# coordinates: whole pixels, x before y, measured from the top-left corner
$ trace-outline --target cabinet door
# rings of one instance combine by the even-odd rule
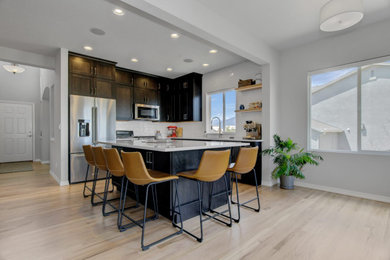
[[[141,88],[134,88],[134,103],[137,104],[146,104],[146,90]]]
[[[69,78],[70,94],[80,95],[87,96],[91,96],[94,94],[93,91],[93,78],[88,76],[85,76],[77,74],[69,74]]]
[[[114,89],[113,82],[109,80],[95,79],[95,89],[94,93],[96,97],[107,98],[114,98],[113,91]]]
[[[117,120],[128,120],[126,121],[132,120],[133,116],[133,88],[128,86],[118,85],[116,85],[116,116]]]
[[[159,83],[157,79],[152,77],[147,77],[146,80],[146,88],[153,90],[158,90],[159,86]]]
[[[157,91],[148,89],[146,90],[145,91],[146,104],[151,105],[159,105],[158,95]]]
[[[77,56],[71,56],[70,54],[69,59],[69,72],[83,75],[92,76],[94,73],[94,61],[92,60]]]
[[[142,88],[146,88],[148,79],[145,75],[138,74],[134,74],[133,76],[134,80],[134,87]]]
[[[117,83],[126,85],[131,86],[132,84],[132,74],[129,72],[121,70],[116,70],[115,78],[115,82]]]
[[[113,64],[102,62],[95,62],[95,64],[94,73],[95,77],[102,79],[114,80],[115,78],[115,67]]]

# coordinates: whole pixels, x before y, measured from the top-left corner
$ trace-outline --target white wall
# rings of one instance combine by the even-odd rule
[[[34,160],[40,160],[41,156],[40,139],[40,121],[41,123],[40,114],[41,107],[40,100],[40,72],[39,68],[29,66],[21,65],[26,69],[23,73],[17,74],[13,74],[5,70],[2,66],[10,63],[6,62],[0,61],[0,100],[9,101],[16,101],[34,103],[35,115],[35,127],[34,131],[35,147],[35,152]]]
[[[307,81],[308,72],[386,55],[390,55],[390,36],[389,32],[390,20],[375,24],[334,37],[329,38],[283,52],[281,56],[281,83],[279,96],[281,108],[280,134],[284,137],[290,137],[304,147],[307,147],[308,100]],[[307,177],[300,185],[330,190],[347,194],[363,196],[380,200],[390,201],[390,175],[389,171],[390,161],[388,156],[347,154],[339,153],[323,153],[325,161],[318,167],[311,167],[306,169],[305,173]]]
[[[41,163],[49,163],[50,159],[50,105],[49,101],[50,97],[50,87],[54,86],[55,78],[55,72],[52,70],[44,69],[40,69],[40,88],[41,106],[40,113],[41,117],[40,132],[40,144],[41,152],[40,150],[41,158]]]

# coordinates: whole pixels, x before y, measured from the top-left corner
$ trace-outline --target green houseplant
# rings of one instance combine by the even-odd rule
[[[286,140],[282,140],[279,135],[275,134],[273,137],[276,146],[266,149],[261,153],[271,156],[276,167],[272,172],[272,176],[276,179],[280,178],[280,187],[286,189],[294,189],[294,178],[302,179],[306,178],[305,177],[301,169],[307,164],[314,165],[318,165],[320,160],[324,160],[321,156],[314,153],[309,152],[305,152],[303,148],[302,149],[295,143],[289,138]]]

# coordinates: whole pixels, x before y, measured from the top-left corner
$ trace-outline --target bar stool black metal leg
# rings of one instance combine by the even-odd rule
[[[122,176],[121,185],[120,199],[119,204],[118,210],[117,223],[118,229],[120,229],[120,224],[121,214],[122,206],[123,194],[124,182],[125,176]]]
[[[230,202],[229,192],[228,183],[227,177],[226,175],[224,176],[226,191],[226,196],[228,207],[229,216],[230,224],[227,226],[231,227],[232,225],[231,207]]]
[[[237,206],[238,218],[233,220],[237,223],[239,223],[240,219],[240,208],[239,195],[238,184],[237,175],[238,174],[234,173],[235,179],[236,192]]]
[[[104,191],[104,194],[102,208],[102,212],[103,216],[107,216],[110,214],[105,212],[107,201],[108,192],[110,181],[110,179],[111,175],[108,170],[106,176]]]
[[[261,211],[260,210],[260,202],[259,197],[258,186],[257,179],[256,170],[254,169],[253,168],[255,181],[256,188],[257,200],[258,204],[258,208],[254,210],[257,212]]]
[[[142,227],[141,247],[143,251],[149,249],[149,246],[144,246],[144,235],[146,220],[147,206],[148,200],[149,188],[151,184],[148,184],[146,188],[146,192],[144,208],[143,222]],[[153,202],[154,200],[154,196],[151,197],[153,197]],[[153,195],[153,191],[152,190],[152,195]],[[153,187],[152,188],[153,190]]]
[[[200,181],[197,181],[198,193],[199,208],[200,226],[200,231],[201,235],[200,238],[194,236],[197,240],[198,242],[202,242],[203,240],[203,222],[202,217],[203,213],[202,200],[201,186]]]
[[[139,192],[138,185],[134,184],[134,189],[136,197],[136,207],[139,207]]]
[[[92,205],[95,206],[101,203],[103,202],[96,202],[94,201],[96,193],[96,185],[98,173],[99,171],[97,167],[95,167],[93,183],[92,189],[91,202]]]
[[[123,217],[125,206],[127,194],[128,182],[127,177],[126,179],[126,183],[124,192],[122,196],[122,207],[120,212],[119,221],[118,230],[119,228],[120,232],[122,232],[126,230],[127,229],[122,226]],[[123,188],[123,185],[122,186]]]
[[[85,191],[87,187],[86,183],[87,184],[89,169],[90,165],[88,163],[87,167],[87,171],[86,172],[84,185],[83,194],[84,197],[88,197],[89,196],[85,194]]]

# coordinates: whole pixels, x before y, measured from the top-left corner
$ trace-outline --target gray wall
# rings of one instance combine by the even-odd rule
[[[19,74],[13,74],[5,70],[2,66],[10,63],[0,61],[0,100],[11,101],[15,101],[30,102],[35,104],[35,156],[34,160],[40,159],[41,150],[40,147],[40,94],[40,69],[35,67],[21,65],[26,69],[23,73]]]
[[[303,46],[285,51],[281,55],[281,72],[280,76],[281,82],[279,98],[281,109],[280,132],[283,137],[290,137],[304,147],[307,147],[308,105],[308,76],[309,72],[382,56],[390,55],[390,36],[389,32],[390,21],[385,21],[356,30],[352,30],[344,34],[329,38]],[[334,191],[342,193],[372,198],[385,201],[390,201],[390,176],[389,172],[390,164],[389,156],[342,153],[322,153],[325,160],[319,167],[311,167],[304,170],[307,177],[301,184],[306,186]]]

